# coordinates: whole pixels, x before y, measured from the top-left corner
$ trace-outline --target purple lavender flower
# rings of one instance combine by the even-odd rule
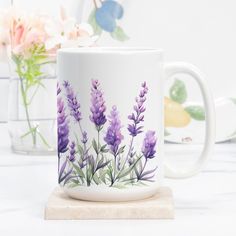
[[[134,147],[133,147],[130,149],[128,163],[130,167],[134,162],[135,161],[134,156],[136,155],[136,151],[134,151]]]
[[[80,109],[80,103],[79,103],[75,94],[69,82],[68,81],[64,81],[64,87],[66,90],[66,94],[68,106],[70,110],[70,115],[78,122],[82,119]]]
[[[74,162],[75,160],[75,154],[76,152],[75,147],[75,143],[73,140],[70,145],[70,151],[69,160],[70,162]]]
[[[99,131],[106,122],[106,118],[104,112],[105,114],[106,109],[105,102],[103,98],[103,94],[101,90],[99,88],[100,84],[99,84],[98,80],[92,80],[91,97],[91,101],[92,105],[90,108],[90,110],[92,114],[90,115],[90,119],[95,125],[98,131]]]
[[[113,155],[116,156],[118,151],[119,146],[123,138],[123,136],[121,133],[121,124],[116,106],[113,106],[109,117],[109,122],[110,124],[107,130],[106,135],[104,139],[107,144],[108,144]]]
[[[122,166],[121,165],[121,157],[119,155],[117,162],[117,170],[120,171]]]
[[[146,101],[146,95],[148,91],[148,88],[145,81],[142,85],[142,88],[140,92],[138,97],[135,98],[136,103],[133,108],[134,110],[134,112],[130,115],[128,117],[129,120],[133,121],[133,123],[128,125],[128,130],[130,134],[130,135],[134,137],[143,132],[142,129],[144,127],[139,124],[144,121],[144,117],[143,113],[145,112],[144,102]]]
[[[86,144],[88,140],[87,133],[88,132],[84,131],[82,133],[82,137],[81,142],[84,144]]]
[[[67,144],[68,146],[69,141],[68,137],[69,133],[69,130],[67,118],[65,114],[65,110],[64,103],[60,97],[58,97],[57,102],[58,112],[57,110],[57,115],[58,133],[58,153],[63,153],[67,151],[68,149]]]
[[[156,152],[155,150],[156,142],[155,131],[147,131],[147,132],[144,139],[142,148],[142,152],[144,156],[146,159],[150,159],[154,158]]]

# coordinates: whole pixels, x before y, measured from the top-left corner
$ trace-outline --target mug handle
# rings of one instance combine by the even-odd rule
[[[206,116],[205,135],[204,146],[202,151],[197,161],[193,165],[190,169],[186,170],[178,170],[171,167],[166,163],[164,164],[165,168],[165,176],[169,178],[185,178],[190,177],[199,173],[208,159],[213,148],[215,140],[215,112],[213,99],[212,95],[209,90],[203,74],[198,70],[198,68],[188,63],[180,62],[170,63],[164,64],[164,74],[166,79],[168,79],[172,76],[178,73],[183,73],[192,76],[197,83],[200,88],[203,98]]]

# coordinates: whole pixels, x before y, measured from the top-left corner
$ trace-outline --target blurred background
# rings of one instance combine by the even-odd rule
[[[44,0],[39,1],[21,0],[1,0],[0,4],[0,8],[7,8],[13,5],[28,12],[41,12],[49,15],[53,17],[59,17],[61,6],[63,6],[68,15],[75,18],[79,22],[85,22],[91,24],[94,30],[94,35],[99,34],[95,44],[98,46],[142,46],[155,47],[165,49],[165,61],[186,61],[195,65],[205,73],[207,81],[214,96],[216,108],[217,122],[217,133],[216,142],[232,141],[236,136],[236,73],[234,65],[236,60],[236,32],[235,34],[236,22],[234,10],[235,4],[233,0],[226,0],[223,5],[221,0],[195,1],[181,0],[177,1],[165,0],[166,1],[152,0],[147,1],[141,0],[119,0],[115,1],[123,8],[124,13],[121,18],[113,19],[120,28],[115,34],[109,33],[104,27],[96,32],[96,25],[102,22],[94,22],[91,18],[92,12],[95,6],[100,6],[102,1],[96,0],[52,0],[48,1]],[[196,84],[189,78],[185,75],[179,75],[178,78],[174,78],[166,84],[166,104],[174,102],[178,109],[183,109],[186,114],[180,112],[180,120],[189,117],[186,122],[174,123],[168,122],[174,114],[170,109],[166,112],[168,116],[166,122],[166,141],[178,143],[194,143],[202,142],[204,135],[204,109],[201,96]],[[9,85],[8,81],[9,73],[9,63],[0,62],[0,121],[3,122],[7,120],[7,114],[9,91]],[[176,90],[178,96],[174,97]]]

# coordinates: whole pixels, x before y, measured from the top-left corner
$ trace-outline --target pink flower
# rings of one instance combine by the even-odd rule
[[[17,19],[13,18],[12,21],[12,25],[10,31],[11,45],[13,53],[26,55],[29,51],[34,45],[38,45],[43,46],[48,36],[44,29],[44,17],[40,16],[31,16],[33,17],[21,18]]]
[[[57,49],[64,47],[76,47],[93,46],[98,37],[93,35],[93,28],[87,23],[78,24],[75,19],[67,16],[63,8],[61,8],[61,16],[59,20],[53,19],[45,15],[39,14],[30,14],[13,7],[5,11],[0,12],[0,57],[5,54],[7,46],[11,46],[12,52],[17,55],[21,55],[24,57],[29,57],[34,46],[45,48],[45,53],[51,54],[52,53],[56,53]]]
[[[5,45],[11,45],[12,52],[15,54],[27,55],[32,47],[35,45],[43,45],[48,37],[47,33],[44,29],[45,22],[47,17],[39,14],[35,15],[28,15],[24,12],[13,7],[2,13],[0,13],[0,27],[1,31],[4,31]],[[0,35],[0,43],[3,39]]]

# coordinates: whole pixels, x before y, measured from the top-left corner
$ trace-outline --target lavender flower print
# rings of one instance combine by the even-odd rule
[[[146,109],[144,106],[145,100],[146,102],[146,97],[148,90],[148,88],[146,82],[144,81],[141,85],[141,89],[139,93],[139,96],[135,98],[136,103],[133,108],[135,110],[134,111],[130,116],[129,114],[128,119],[132,121],[132,124],[129,124],[128,127],[129,134],[132,136],[130,143],[128,152],[124,163],[122,168],[124,168],[125,165],[128,160],[129,165],[130,164],[134,162],[133,157],[133,147],[134,137],[143,132],[143,130],[142,132],[143,127],[140,123],[144,121],[144,113]]]
[[[148,88],[145,81],[142,85],[142,88],[140,92],[138,97],[135,98],[136,103],[133,108],[134,108],[134,112],[130,115],[129,114],[128,119],[132,121],[132,122],[133,123],[128,125],[128,130],[131,136],[135,137],[136,136],[141,133],[142,133],[143,126],[140,125],[140,123],[144,121],[144,117],[143,113],[145,112],[144,102],[146,101],[146,95],[148,91]]]
[[[155,149],[157,140],[155,136],[155,131],[147,131],[145,135],[145,137],[143,141],[142,152],[142,153],[145,158],[144,165],[140,165],[142,166],[141,169],[137,170],[136,173],[137,177],[137,181],[143,180],[144,181],[154,181],[151,179],[155,176],[155,172],[157,168],[157,167],[151,170],[145,171],[146,165],[149,159],[153,159],[155,157],[156,151]]]
[[[156,154],[155,148],[156,144],[155,131],[147,131],[147,132],[144,139],[143,143],[142,152],[145,158],[147,159],[151,159],[155,157],[155,152]]]
[[[70,162],[74,162],[75,160],[75,154],[76,152],[75,147],[75,143],[73,140],[70,145],[70,151],[69,160]]]
[[[76,95],[73,90],[69,82],[65,80],[63,85],[65,89],[66,93],[67,102],[70,113],[70,114],[78,124],[82,136],[82,140],[81,140],[83,144],[82,151],[80,152],[80,156],[78,162],[81,169],[87,165],[87,151],[88,151],[86,146],[87,140],[88,140],[86,131],[83,130],[81,123],[82,118],[82,114],[80,110],[81,107]],[[72,143],[70,152],[72,152],[75,152],[74,147],[75,149],[75,143]],[[70,154],[70,158],[69,158],[72,163],[75,159],[74,155],[71,155],[71,153]]]
[[[67,160],[65,160],[61,167],[60,165],[61,159],[61,154],[67,152],[68,148],[69,138],[69,128],[66,113],[65,115],[65,110],[64,103],[62,100],[62,98],[58,97],[57,100],[57,105],[58,109],[57,114],[58,134],[58,172],[59,176],[58,181],[60,183],[68,176],[69,176],[72,171],[73,170],[71,170],[63,176],[67,164]],[[58,94],[60,94],[60,89],[57,91],[59,91]]]
[[[68,149],[67,144],[68,146],[69,141],[69,137],[68,139],[69,133],[69,129],[68,124],[67,117],[65,113],[65,110],[64,103],[60,97],[58,97],[57,102],[58,111],[57,114],[58,134],[58,153],[65,153]]]
[[[107,144],[109,147],[110,151],[114,157],[114,172],[110,171],[110,176],[111,186],[113,185],[116,179],[116,171],[121,169],[120,157],[118,155],[121,154],[124,150],[124,146],[119,149],[119,146],[124,137],[123,136],[121,133],[121,123],[119,117],[118,111],[116,106],[113,106],[111,112],[109,117],[108,115],[109,121],[109,126],[107,130],[106,135],[104,138],[104,140]],[[117,155],[118,156],[118,160],[117,157]]]
[[[72,117],[73,116],[76,121],[78,122],[82,119],[81,116],[80,108],[80,104],[77,99],[76,95],[74,93],[73,88],[72,90],[71,86],[68,81],[65,81],[64,84],[63,84],[66,91],[66,95],[69,109],[70,109],[70,113]]]
[[[81,142],[85,145],[87,142],[88,141],[87,132],[83,131],[82,133],[82,137]]]
[[[106,118],[104,112],[105,114],[106,109],[105,102],[103,98],[103,94],[101,90],[99,89],[100,85],[101,84],[97,81],[99,80],[92,80],[91,97],[91,102],[92,104],[90,108],[91,113],[90,119],[95,125],[98,131],[100,131],[102,127],[106,122]]]
[[[121,142],[124,137],[123,136],[121,133],[121,123],[118,114],[117,107],[115,106],[113,106],[109,118],[109,122],[110,124],[107,130],[106,135],[104,139],[105,141],[108,145],[112,154],[116,157],[118,153],[118,149]]]
[[[147,168],[147,162],[150,162],[156,155],[156,147],[157,139],[155,135],[155,131],[147,131],[144,136],[142,147],[140,148],[135,145],[135,137],[143,133],[145,128],[143,124],[144,118],[146,96],[148,92],[148,88],[146,82],[142,83],[140,92],[135,99],[135,104],[133,108],[133,112],[128,117],[129,123],[127,129],[131,138],[129,146],[122,145],[124,138],[122,131],[123,126],[120,119],[118,110],[115,104],[111,109],[110,113],[107,118],[105,114],[106,110],[104,96],[98,80],[92,80],[91,87],[91,103],[90,110],[92,114],[88,117],[97,133],[95,137],[89,137],[87,133],[83,130],[82,121],[81,107],[76,95],[68,81],[63,83],[67,108],[59,95],[62,94],[60,86],[57,87],[58,99],[58,148],[59,166],[58,170],[59,176],[59,182],[70,187],[85,185],[89,186],[101,184],[116,188],[124,188],[131,185],[140,186],[145,186],[147,181],[152,182],[157,167],[151,170]],[[79,125],[80,137],[76,132],[70,134],[70,137],[74,135],[76,142],[69,139],[69,123],[67,119],[67,110],[72,119]],[[104,134],[102,131],[107,122],[108,123]],[[83,117],[83,122],[86,121],[86,117]],[[59,162],[63,160],[61,167]]]

